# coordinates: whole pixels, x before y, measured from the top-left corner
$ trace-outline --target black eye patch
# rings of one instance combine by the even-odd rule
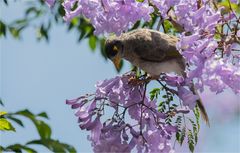
[[[113,57],[118,53],[119,49],[120,42],[116,41],[113,42],[106,45],[106,54],[108,58]]]
[[[106,54],[108,58],[115,56],[117,53],[117,51],[113,49],[114,47],[114,45],[107,45],[106,48]]]

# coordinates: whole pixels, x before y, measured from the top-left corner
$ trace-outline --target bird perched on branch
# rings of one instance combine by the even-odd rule
[[[179,75],[186,77],[185,70],[185,62],[182,56],[176,48],[176,43],[178,42],[178,38],[161,32],[149,29],[138,29],[130,32],[124,33],[117,37],[118,36],[109,37],[106,41],[106,45],[105,43],[107,57],[112,60],[116,68],[119,69],[120,67],[121,58],[125,59],[135,66],[136,66],[148,73],[151,76],[155,78],[160,76],[161,73],[167,73],[174,72]],[[197,100],[197,104],[201,112],[203,119],[209,124],[208,116],[201,100]],[[195,94],[197,94],[193,85],[190,89]]]

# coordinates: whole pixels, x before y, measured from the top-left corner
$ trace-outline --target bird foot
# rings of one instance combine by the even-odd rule
[[[150,81],[158,79],[159,78],[155,77],[143,75],[144,76],[140,76],[139,78],[135,76],[130,77],[128,81],[130,82],[128,83],[135,86],[144,84],[150,82]]]
[[[136,77],[137,76],[133,76],[129,78],[128,82],[130,85],[137,86],[145,83],[145,81],[141,79]]]

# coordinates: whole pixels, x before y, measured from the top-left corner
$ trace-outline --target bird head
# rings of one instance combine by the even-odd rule
[[[117,70],[121,69],[120,68],[120,64],[122,59],[123,49],[123,44],[121,40],[111,39],[107,39],[109,40],[106,40],[105,48],[106,50],[106,54],[109,59],[113,62]]]

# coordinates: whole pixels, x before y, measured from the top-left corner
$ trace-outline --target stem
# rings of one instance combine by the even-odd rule
[[[142,122],[143,118],[142,120],[143,115],[142,117],[143,113],[144,99],[145,99],[147,86],[148,83],[146,83],[144,87],[143,100],[142,98],[141,104],[141,108],[140,121],[140,137],[141,135],[144,141],[143,144],[143,146],[145,142],[146,142],[148,141],[144,138],[142,130],[143,128]]]
[[[178,95],[178,93],[174,90],[170,88],[169,88],[165,85],[159,80],[157,79],[156,81],[167,91],[172,92],[170,93]]]

